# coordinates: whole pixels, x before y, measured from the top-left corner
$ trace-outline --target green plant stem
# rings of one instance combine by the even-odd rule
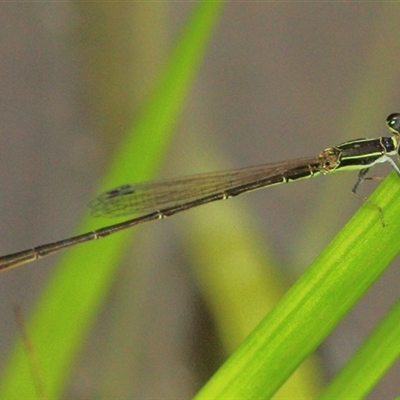
[[[197,395],[195,399],[242,398],[251,399],[270,398],[306,357],[310,355],[361,297],[400,251],[400,226],[399,222],[400,208],[400,190],[399,177],[392,173],[369,200],[382,208],[386,225],[383,227],[377,209],[366,202],[282,299],[279,303],[247,338],[239,348],[217,372]],[[321,222],[321,226],[328,224],[333,216],[326,216],[326,220]]]
[[[374,386],[384,374],[393,364],[400,355],[400,301],[398,301],[378,324],[365,341],[332,381],[319,398],[321,400],[338,399],[342,398],[363,399],[374,387]]]

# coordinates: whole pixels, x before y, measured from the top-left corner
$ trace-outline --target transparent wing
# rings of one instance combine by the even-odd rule
[[[235,169],[231,170],[184,176],[179,178],[129,184],[123,185],[107,191],[100,195],[89,203],[93,215],[114,217],[151,212],[185,202],[192,201],[207,196],[224,192],[230,189],[261,180],[265,180],[265,186],[279,183],[276,178],[290,176],[290,171],[299,168],[319,163],[319,158],[312,157]]]

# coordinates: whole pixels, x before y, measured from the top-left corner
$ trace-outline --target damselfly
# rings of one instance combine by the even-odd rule
[[[215,201],[229,198],[247,192],[274,185],[292,182],[320,175],[325,175],[336,172],[352,170],[359,170],[358,178],[352,190],[355,195],[359,186],[365,179],[370,168],[377,163],[389,162],[400,177],[400,170],[390,156],[399,155],[400,145],[400,114],[396,113],[387,117],[387,125],[394,135],[389,137],[355,139],[323,150],[318,156],[248,167],[226,171],[201,174],[166,180],[123,185],[105,192],[89,203],[93,215],[114,217],[135,214],[143,214],[135,218],[72,237],[0,257],[0,270],[4,270],[37,260],[48,255],[78,244],[101,238],[142,223],[164,218],[185,210]]]

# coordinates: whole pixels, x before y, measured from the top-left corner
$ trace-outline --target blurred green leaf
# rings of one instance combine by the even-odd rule
[[[68,379],[69,372],[97,313],[109,290],[121,259],[135,231],[109,237],[107,245],[95,243],[79,246],[68,251],[63,258],[47,286],[43,291],[27,327],[31,339],[34,344],[47,398],[59,398]],[[100,190],[112,187],[117,183],[149,179],[156,171],[167,149],[191,84],[194,79],[221,10],[223,2],[201,2],[195,6],[172,51],[153,92],[149,97],[137,115],[115,155],[100,184]],[[19,340],[14,349],[1,381],[0,388],[0,399],[31,399],[37,397],[23,346]],[[87,215],[80,225],[79,232],[93,230],[93,220]],[[98,219],[97,224],[105,222]]]

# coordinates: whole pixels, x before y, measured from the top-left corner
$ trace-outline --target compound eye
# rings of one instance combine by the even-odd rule
[[[393,113],[388,116],[386,121],[388,126],[391,131],[397,134],[400,134],[400,114],[398,113]]]

